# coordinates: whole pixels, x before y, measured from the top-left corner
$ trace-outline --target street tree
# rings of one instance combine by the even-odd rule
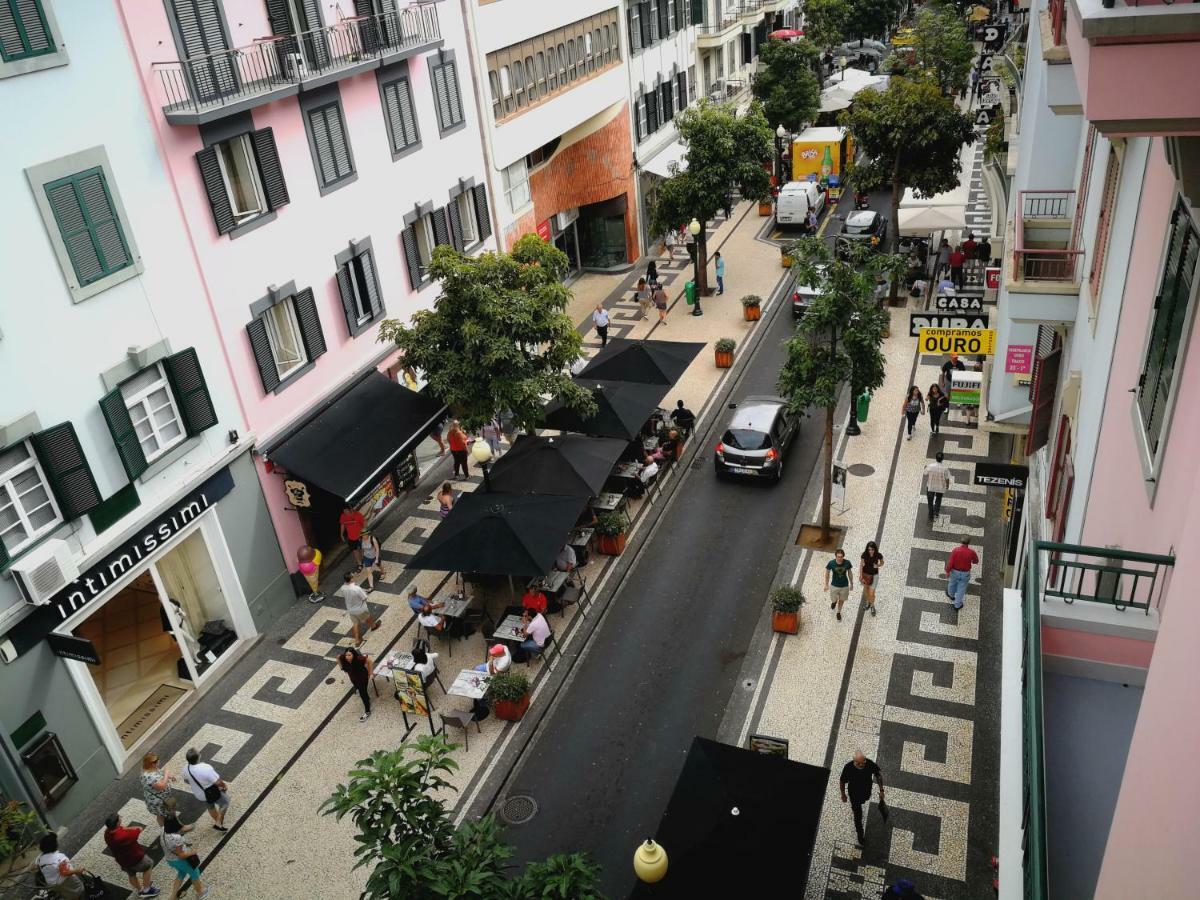
[[[651,217],[651,231],[660,235],[687,225],[695,218],[702,226],[724,206],[724,198],[735,187],[744,198],[759,200],[770,195],[770,175],[763,165],[771,156],[773,134],[757,101],[740,117],[731,105],[701,100],[698,104],[679,113],[674,120],[685,150],[686,168],[674,167],[670,176],[659,186]],[[702,227],[696,238],[699,272],[696,288],[701,295],[707,294],[707,264],[706,229]]]
[[[952,5],[930,3],[916,14],[911,41],[916,70],[931,78],[944,94],[953,96],[965,88],[974,62],[975,50],[969,39],[965,22]],[[913,67],[909,67],[907,76],[914,77]]]
[[[763,45],[760,58],[762,65],[752,89],[754,96],[763,104],[763,112],[772,132],[781,124],[789,131],[795,133],[816,117],[820,101],[820,83],[816,74],[820,65],[820,54],[816,46],[807,40],[788,42],[772,40]]]
[[[435,247],[429,271],[432,278],[440,282],[441,292],[432,309],[418,311],[409,323],[390,318],[381,324],[378,340],[395,343],[403,351],[405,363],[424,372],[432,394],[447,404],[468,428],[479,427],[507,409],[517,423],[528,430],[539,420],[545,396],[559,396],[567,406],[585,415],[595,414],[595,403],[590,394],[578,386],[568,374],[569,366],[581,356],[582,340],[566,310],[572,294],[563,284],[569,261],[563,252],[532,234],[518,240],[510,253],[484,253],[472,258],[446,245]]]
[[[929,80],[893,77],[886,91],[861,91],[852,108],[842,118],[864,159],[853,171],[855,182],[863,190],[885,187],[891,188],[891,250],[896,251],[899,237],[899,207],[905,188],[912,188],[925,197],[953,190],[960,182],[962,145],[974,141],[973,120],[958,110],[953,99],[945,95]],[[896,297],[896,281],[892,278],[891,299]]]
[[[885,37],[898,18],[905,5],[904,0],[847,0],[847,14],[844,23],[844,39],[848,41],[861,41],[867,38]]]
[[[850,20],[850,8],[848,0],[807,0],[804,6],[805,16],[804,30],[806,39],[820,49],[833,47],[845,41]]]
[[[538,898],[602,900],[598,890],[600,870],[585,854],[563,854],[528,863],[520,874],[510,878],[512,850],[503,840],[501,827],[492,814],[455,826],[444,799],[457,790],[449,779],[459,767],[451,754],[456,747],[437,734],[401,744],[398,750],[380,750],[357,762],[346,780],[320,807],[321,815],[333,815],[339,821],[348,816],[357,830],[356,868],[372,867],[362,900],[425,900],[434,896],[467,900],[531,900]]]
[[[850,249],[845,260],[830,250],[821,239],[809,237],[793,242],[785,252],[794,259],[793,267],[798,283],[814,286],[816,293],[793,335],[787,340],[785,361],[779,375],[778,389],[793,411],[799,413],[815,407],[825,410],[824,434],[823,493],[820,522],[823,539],[829,539],[833,454],[833,431],[835,411],[844,386],[851,386],[851,404],[860,392],[876,390],[884,382],[885,362],[881,348],[889,323],[889,315],[876,300],[876,282],[881,273],[902,264],[902,260],[857,246]]]

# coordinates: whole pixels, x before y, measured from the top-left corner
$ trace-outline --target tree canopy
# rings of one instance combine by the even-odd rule
[[[533,234],[518,239],[511,253],[484,253],[472,258],[446,245],[435,247],[429,272],[443,290],[431,309],[417,312],[408,324],[392,318],[381,323],[379,341],[392,341],[403,350],[405,363],[425,372],[431,393],[447,404],[468,429],[480,426],[505,410],[511,411],[516,422],[529,429],[539,420],[546,395],[561,397],[566,405],[586,415],[596,412],[593,398],[570,378],[567,368],[581,355],[582,339],[565,311],[572,295],[562,283],[569,263],[565,254]]]
[[[965,22],[952,5],[928,4],[917,13],[913,27],[912,46],[916,69],[934,81],[945,95],[955,95],[966,86],[974,62],[975,50],[969,39]],[[914,69],[910,65],[907,75],[913,77]]]
[[[847,29],[850,19],[850,8],[848,0],[807,0],[804,5],[805,19],[804,31],[806,39],[819,48],[828,48],[839,44],[846,40]]]
[[[771,40],[763,45],[760,58],[763,65],[753,86],[753,95],[762,102],[764,115],[772,131],[781,124],[790,132],[797,132],[814,119],[819,107],[820,85],[815,73],[820,57],[817,47],[807,40],[788,42]]]
[[[901,10],[905,5],[905,0],[847,0],[847,13],[843,25],[844,39],[848,41],[879,37],[886,35],[890,27],[897,19]]]

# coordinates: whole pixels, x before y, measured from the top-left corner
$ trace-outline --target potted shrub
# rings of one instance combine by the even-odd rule
[[[772,618],[772,625],[773,631],[787,634],[798,634],[800,623],[799,615],[800,608],[805,601],[800,589],[790,586],[783,586],[775,589],[771,594],[770,599],[773,613]]]
[[[761,317],[761,308],[762,298],[756,295],[746,295],[741,301],[743,308],[744,319],[747,321],[758,321]]]
[[[528,709],[530,701],[529,691],[530,687],[529,682],[524,674],[510,671],[492,676],[488,686],[488,695],[492,702],[493,711],[498,719],[509,721],[519,721]]]
[[[731,338],[720,338],[715,345],[715,362],[717,367],[724,368],[728,368],[732,366],[734,358],[734,351],[736,347],[736,341]]]
[[[771,196],[767,196],[758,202],[758,212],[761,217],[766,217],[772,215],[773,211],[773,205]]]
[[[598,552],[607,555],[619,555],[624,551],[626,540],[626,522],[623,516],[616,512],[608,512],[598,517],[595,529],[597,537],[596,546]]]
[[[781,247],[781,266],[785,268],[790,268],[793,263],[793,258],[788,253],[786,247]]]

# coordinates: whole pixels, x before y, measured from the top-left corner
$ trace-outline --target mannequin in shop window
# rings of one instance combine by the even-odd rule
[[[203,650],[197,639],[193,628],[180,602],[174,598],[168,598],[170,605],[170,610],[173,621],[174,630],[179,638],[185,643],[193,659],[199,661]]]

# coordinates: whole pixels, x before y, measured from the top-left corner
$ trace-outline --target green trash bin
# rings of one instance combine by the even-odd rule
[[[685,292],[687,305],[692,306],[695,304],[696,294],[695,282],[690,280],[685,283]]]
[[[870,402],[870,393],[864,392],[856,399],[856,414],[858,422],[864,422],[867,420]]]

